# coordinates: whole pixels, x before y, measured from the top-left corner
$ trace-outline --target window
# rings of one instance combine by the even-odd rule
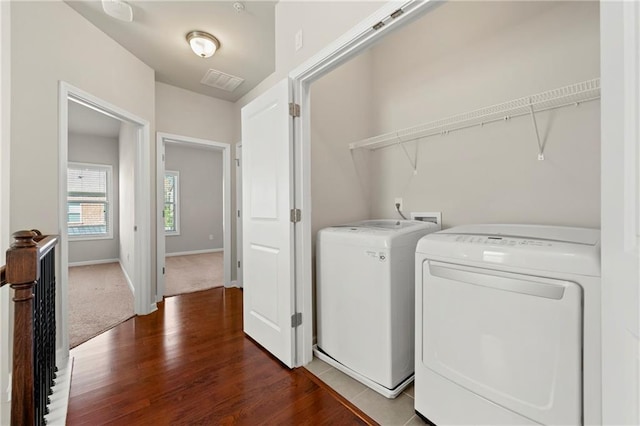
[[[175,171],[165,171],[164,186],[164,213],[165,235],[180,235],[179,216],[179,172]]]
[[[112,176],[112,166],[104,165],[77,163],[69,163],[67,181],[67,216],[68,234],[70,239],[102,239],[113,238],[112,223],[112,202],[111,198]]]

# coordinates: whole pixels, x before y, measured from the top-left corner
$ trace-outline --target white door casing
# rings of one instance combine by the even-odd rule
[[[601,221],[602,257],[602,424],[638,424],[640,420],[640,365],[638,361],[640,356],[640,211],[640,85],[638,52],[640,47],[640,5],[636,2],[600,2],[601,78],[602,85],[601,106]]]
[[[167,143],[204,149],[210,149],[222,152],[223,196],[223,263],[224,267],[223,281],[224,287],[231,287],[231,211],[230,144],[221,142],[162,132],[157,132],[156,139],[156,216],[157,220],[156,237],[156,251],[157,281],[155,298],[157,302],[163,300],[166,287],[165,278],[165,267],[166,247],[163,212],[164,206],[165,147]]]
[[[68,258],[67,199],[68,133],[68,102],[75,102],[123,122],[136,126],[134,191],[135,195],[134,216],[135,227],[130,231],[134,233],[134,273],[131,279],[135,289],[135,302],[134,307],[136,315],[146,315],[158,309],[152,294],[150,255],[151,245],[150,236],[151,212],[149,208],[150,201],[150,122],[80,89],[60,80],[59,87],[59,233],[61,238],[60,247],[60,270],[57,278],[60,288],[60,306],[55,307],[60,314],[57,348],[58,352],[57,358],[64,366],[69,356],[68,327]]]
[[[236,144],[236,220],[236,234],[237,254],[236,277],[236,283],[239,288],[243,288],[243,270],[242,246],[243,248],[242,239],[243,237],[242,228],[242,142]]]
[[[290,219],[290,210],[293,206],[293,123],[289,114],[290,84],[286,78],[244,107],[241,112],[243,151],[243,171],[242,194],[244,211],[242,215],[243,237],[244,283],[244,331],[257,342],[288,366],[293,368],[295,361],[295,339],[292,321],[295,305],[294,278],[294,225]]]

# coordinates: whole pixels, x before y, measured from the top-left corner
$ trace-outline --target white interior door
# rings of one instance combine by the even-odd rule
[[[293,224],[290,220],[290,210],[293,205],[293,149],[292,140],[293,124],[289,112],[290,85],[288,80],[283,80],[242,109],[243,175],[242,190],[244,211],[242,215],[243,231],[244,287],[244,331],[251,337],[289,367],[294,367],[294,330],[292,320],[295,306],[294,291],[294,241]]]

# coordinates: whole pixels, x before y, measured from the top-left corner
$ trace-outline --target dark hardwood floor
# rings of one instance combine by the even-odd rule
[[[67,425],[132,424],[245,424],[249,425],[268,424],[286,425],[311,424],[375,424],[372,420],[330,389],[303,368],[289,370],[245,335],[242,330],[242,290],[217,288],[205,291],[167,298],[152,315],[134,318],[71,350],[74,361]]]

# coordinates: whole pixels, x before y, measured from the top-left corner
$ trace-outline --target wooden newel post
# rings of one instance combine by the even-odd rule
[[[34,425],[34,376],[33,353],[33,288],[38,278],[39,258],[37,245],[33,238],[37,235],[31,231],[19,231],[13,234],[15,241],[7,252],[6,259],[6,280],[15,291],[13,300],[15,305],[13,364],[12,379],[12,398],[11,425]]]

